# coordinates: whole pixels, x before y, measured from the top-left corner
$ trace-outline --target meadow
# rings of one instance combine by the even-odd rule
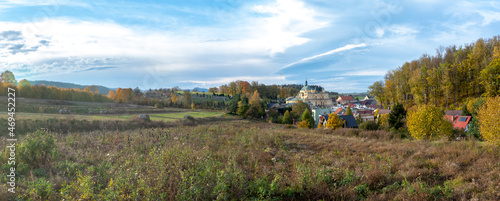
[[[365,131],[357,129],[324,130],[320,129],[295,129],[265,122],[246,120],[231,116],[221,117],[183,119],[171,122],[156,121],[137,123],[133,120],[123,120],[135,126],[122,129],[69,132],[39,131],[19,137],[18,186],[16,195],[8,193],[5,185],[1,186],[0,197],[13,200],[221,200],[466,200],[500,200],[500,148],[480,141],[418,141],[397,136],[385,131]],[[8,174],[7,152],[5,149],[0,160],[2,174]],[[0,147],[7,147],[6,140],[1,140]],[[6,177],[2,177],[2,183],[6,183]],[[44,153],[32,155],[28,153]]]

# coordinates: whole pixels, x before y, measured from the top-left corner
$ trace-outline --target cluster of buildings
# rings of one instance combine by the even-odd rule
[[[373,120],[373,113],[375,109],[383,107],[378,105],[377,106],[377,101],[373,99],[373,97],[366,96],[363,100],[357,100],[350,95],[331,98],[324,90],[319,91],[315,88],[308,85],[307,80],[304,86],[296,96],[287,98],[285,104],[280,104],[276,103],[267,105],[270,108],[277,107],[290,107],[298,102],[299,100],[309,105],[312,111],[314,120],[317,124],[321,118],[324,120],[328,119],[328,114],[335,113],[340,117],[346,121],[346,127],[357,127],[357,123],[355,123],[354,119],[359,116],[365,120]],[[345,115],[348,106],[352,109],[353,115]],[[354,123],[350,122],[354,121]],[[346,117],[351,116],[353,117]]]
[[[295,104],[300,100],[309,105],[312,111],[315,123],[327,121],[329,114],[334,113],[338,115],[341,119],[345,120],[345,127],[351,128],[354,127],[358,127],[355,118],[361,118],[363,121],[374,120],[374,111],[379,108],[378,115],[387,114],[391,112],[390,108],[385,110],[381,105],[377,105],[377,101],[373,97],[365,96],[363,100],[358,100],[349,95],[345,96],[340,96],[332,98],[323,90],[319,91],[315,88],[308,85],[307,80],[304,86],[296,96],[287,98],[285,104],[280,104],[276,103],[267,105],[269,108],[290,107]],[[452,122],[453,126],[458,129],[468,130],[468,125],[471,120],[471,116],[461,116],[462,110],[446,110],[445,118]],[[345,115],[348,107],[352,110],[353,115]]]

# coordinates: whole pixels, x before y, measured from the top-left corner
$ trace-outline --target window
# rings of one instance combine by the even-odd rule
[[[458,121],[461,122],[466,122],[468,118],[469,117],[460,117]]]

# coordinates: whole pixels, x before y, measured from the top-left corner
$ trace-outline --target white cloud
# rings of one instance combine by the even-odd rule
[[[327,26],[329,22],[325,20],[321,20],[321,14],[316,12],[314,9],[306,7],[303,2],[296,0],[277,0],[276,2],[270,5],[259,5],[254,7],[254,11],[258,13],[270,15],[270,17],[263,18],[256,24],[262,24],[263,26],[256,29],[254,34],[259,35],[259,40],[265,44],[269,52],[273,55],[277,53],[283,53],[287,48],[298,45],[301,45],[309,41],[310,39],[302,37],[301,35],[310,31],[322,28]]]
[[[345,73],[340,76],[383,76],[387,73],[385,71],[379,70],[356,70],[354,71]]]
[[[88,4],[80,2],[71,1],[67,0],[5,0],[2,2],[6,5],[15,6],[45,6],[50,5],[59,6],[64,5],[73,6],[77,6],[88,7]],[[5,6],[8,7],[10,6]]]
[[[486,10],[484,11],[478,11],[479,14],[483,16],[484,19],[482,23],[483,26],[488,25],[493,22],[500,21],[500,12],[490,11],[486,11]]]
[[[301,63],[304,63],[315,59],[329,55],[330,55],[345,51],[361,47],[365,47],[368,46],[364,43],[360,43],[362,44],[349,44],[339,48],[323,53],[309,57],[301,59],[301,60],[291,63],[281,68],[280,70],[282,70],[294,65]]]

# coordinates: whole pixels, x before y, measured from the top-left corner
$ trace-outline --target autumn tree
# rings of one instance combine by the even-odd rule
[[[172,103],[176,104],[178,100],[178,98],[175,91],[171,92],[171,99]]]
[[[333,113],[332,113],[328,116],[327,125],[326,123],[326,128],[330,128],[334,129],[334,130],[338,128],[342,128],[344,124],[344,120],[340,119],[340,118],[337,114]]]
[[[11,71],[6,70],[5,72],[4,70],[4,72],[0,74],[0,82],[3,83],[10,85],[15,86],[17,82],[14,75]]]
[[[264,113],[262,106],[261,107],[260,95],[258,91],[254,91],[254,92],[249,102],[250,102],[250,105],[248,110],[245,115],[245,116],[250,117],[258,118],[262,116],[263,116],[263,111]]]
[[[411,110],[408,114],[407,121],[408,129],[412,137],[418,140],[426,139],[431,140],[437,139],[443,137],[448,137],[452,134],[453,128],[452,123],[444,118],[442,113],[439,108],[433,106],[427,105],[423,105]]]
[[[384,85],[382,81],[378,81],[373,84],[374,85],[369,86],[369,88],[368,92],[370,96],[374,96],[381,104],[386,104],[386,101],[387,99],[385,95],[384,89]]]
[[[24,79],[18,82],[20,83],[17,84],[17,88],[19,91],[20,96],[27,97],[32,97],[33,95],[33,91],[31,85],[31,84],[28,80]]]
[[[478,112],[478,115],[481,134],[484,140],[491,142],[497,145],[500,145],[500,123],[499,125],[500,119],[500,95],[492,98],[487,98],[486,100]]]
[[[209,88],[208,92],[211,93],[218,93],[218,91],[219,91],[217,87],[211,87],[213,88]]]
[[[486,68],[481,71],[481,84],[483,84],[485,88],[485,92],[486,96],[493,97],[499,95],[500,95],[500,51],[497,46],[496,48],[495,46],[495,58]]]
[[[111,90],[110,90],[107,95],[107,97],[114,100],[115,98],[115,91]]]

